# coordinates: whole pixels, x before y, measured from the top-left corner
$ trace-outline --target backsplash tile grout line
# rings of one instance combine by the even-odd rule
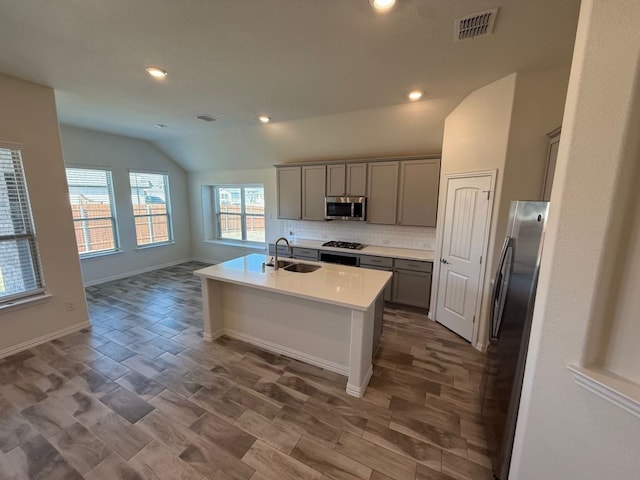
[[[357,242],[369,245],[387,246],[401,248],[434,250],[435,245],[435,228],[425,227],[413,227],[393,225],[374,225],[361,222],[336,221],[320,222],[285,220],[285,236],[299,239],[320,240],[333,240]]]

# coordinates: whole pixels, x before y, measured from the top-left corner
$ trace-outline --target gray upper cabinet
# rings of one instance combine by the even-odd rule
[[[377,162],[368,164],[368,191],[367,222],[375,224],[396,224],[396,219],[397,197],[398,177],[399,165],[397,161],[389,162]]]
[[[366,196],[367,188],[367,163],[346,164],[346,194],[350,196]]]
[[[326,178],[326,196],[366,196],[367,184],[367,163],[354,163],[350,164],[328,164]]]
[[[292,219],[296,220],[301,218],[302,214],[301,206],[302,194],[301,174],[302,170],[298,165],[297,167],[277,167],[277,174],[278,218],[283,219]]]
[[[317,166],[306,166],[302,167],[302,218],[305,220],[324,220],[324,199],[325,195],[326,165],[319,165]]]
[[[400,180],[398,194],[399,201],[398,206],[397,223],[406,226],[413,226],[436,227],[436,222],[440,168],[440,161],[436,159],[422,159],[418,160],[400,161]]]
[[[435,227],[437,210],[440,169],[440,159],[436,156],[414,156],[383,159],[373,159],[366,161],[346,161],[342,163],[331,162],[276,166],[277,170],[278,194],[278,218],[284,219],[324,221],[324,196],[367,196],[366,219],[368,223],[377,224]]]
[[[346,164],[338,164],[332,165],[327,165],[326,180],[326,196],[342,196],[346,194]]]
[[[557,158],[560,139],[561,129],[558,128],[547,134],[549,139],[546,170],[542,192],[542,200],[549,201],[550,199]]]

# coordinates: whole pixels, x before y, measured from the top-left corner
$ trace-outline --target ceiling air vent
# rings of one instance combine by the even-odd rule
[[[201,114],[203,115],[198,115],[194,118],[207,122],[212,122],[217,120],[217,118],[213,116],[206,114]]]
[[[454,41],[462,41],[491,34],[493,31],[496,15],[497,17],[498,8],[493,9],[456,19],[454,27]]]

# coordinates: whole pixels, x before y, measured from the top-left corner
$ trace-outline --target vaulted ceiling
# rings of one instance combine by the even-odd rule
[[[257,115],[269,114],[276,123],[406,104],[406,94],[413,89],[425,90],[424,102],[460,97],[485,84],[518,70],[564,65],[570,62],[579,5],[579,0],[399,0],[388,14],[375,13],[367,0],[0,0],[0,72],[55,88],[60,122],[149,140],[162,144],[171,141],[205,142],[210,133],[258,126]],[[500,7],[493,35],[454,43],[454,19],[494,7]],[[143,68],[156,64],[169,72],[163,81],[152,80]],[[207,124],[193,117],[206,112],[219,120]],[[185,158],[176,158],[188,169],[200,168]],[[154,127],[157,123],[168,125],[164,130]],[[189,152],[188,142],[181,151]]]

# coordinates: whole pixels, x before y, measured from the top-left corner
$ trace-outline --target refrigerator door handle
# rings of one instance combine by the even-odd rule
[[[496,276],[494,280],[494,284],[491,299],[491,332],[490,339],[493,341],[497,340],[502,318],[501,317],[501,308],[497,308],[497,303],[505,287],[508,286],[503,283],[503,268],[506,260],[507,260],[509,251],[513,246],[513,238],[508,235],[505,239],[499,260]]]

